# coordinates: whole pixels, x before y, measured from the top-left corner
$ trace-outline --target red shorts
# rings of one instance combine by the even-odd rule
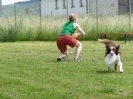
[[[76,39],[69,35],[62,35],[64,36],[60,36],[58,37],[56,42],[57,44],[58,49],[62,52],[60,53],[64,53],[67,49],[67,45],[73,48],[73,46],[74,48],[77,42],[77,40]]]

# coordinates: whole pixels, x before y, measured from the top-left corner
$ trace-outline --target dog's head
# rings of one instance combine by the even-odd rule
[[[114,54],[119,55],[117,54],[121,51],[119,51],[120,47],[119,45],[117,46],[112,46],[106,45],[106,56],[107,54],[114,55]]]

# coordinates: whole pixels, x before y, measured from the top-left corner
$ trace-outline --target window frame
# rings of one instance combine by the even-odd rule
[[[82,0],[79,0],[80,6],[80,7],[84,7],[83,2]]]
[[[71,8],[75,8],[74,4],[74,0],[71,0]]]
[[[66,9],[66,2],[65,1],[67,0],[63,0],[63,9]]]
[[[58,0],[55,0],[55,9],[58,10],[59,9],[58,4]]]

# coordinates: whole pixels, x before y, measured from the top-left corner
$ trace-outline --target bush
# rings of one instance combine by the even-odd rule
[[[1,20],[0,27],[0,41],[4,42],[7,41],[12,41],[10,42],[19,41],[55,41],[61,28],[66,21],[67,21],[66,17],[42,17],[40,25],[40,17],[38,16],[17,16],[16,21],[14,21],[14,17],[13,16],[11,17],[1,17],[0,20]],[[86,34],[87,35],[78,39],[81,40],[97,40],[98,37],[99,39],[98,31],[99,33],[103,32],[107,32],[105,33],[112,32],[127,32],[131,31],[131,29],[128,22],[127,21],[129,17],[125,15],[121,15],[109,16],[99,17],[98,20],[93,16],[89,16],[85,15],[87,16],[79,16],[78,20],[77,18],[77,23],[80,24],[80,25],[85,32]],[[111,39],[118,40],[122,40],[124,36],[120,36],[108,35],[108,38]],[[77,32],[76,30],[75,32]]]

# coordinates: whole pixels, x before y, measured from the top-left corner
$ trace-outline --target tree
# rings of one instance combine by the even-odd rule
[[[41,0],[28,0],[34,2],[40,1]]]

